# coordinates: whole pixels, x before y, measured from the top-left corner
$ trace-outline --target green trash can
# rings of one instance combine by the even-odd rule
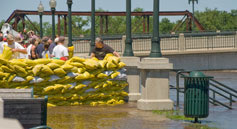
[[[189,76],[183,76],[184,80],[184,87],[185,85],[184,92],[184,115],[187,117],[195,118],[195,122],[199,121],[198,120],[198,118],[206,118],[209,114],[209,79],[213,77],[211,77],[205,76],[202,72],[194,71],[192,72],[190,72]]]

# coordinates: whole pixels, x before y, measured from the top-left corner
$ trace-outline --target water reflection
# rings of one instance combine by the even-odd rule
[[[115,106],[115,107],[101,107],[79,106],[70,106],[52,107],[48,108],[48,125],[54,129],[172,129],[181,123],[179,123],[168,119],[163,116],[156,115],[149,111],[136,110],[136,103],[127,103],[127,104]],[[180,126],[180,129],[184,127]]]

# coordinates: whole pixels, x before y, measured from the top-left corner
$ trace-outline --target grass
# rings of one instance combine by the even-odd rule
[[[191,121],[195,119],[192,118],[188,118],[183,115],[179,115],[182,114],[178,111],[170,110],[172,111],[164,111],[154,110],[153,113],[161,115],[164,115],[168,118],[174,120],[184,120]]]
[[[164,115],[168,118],[172,120],[175,120],[180,121],[178,120],[187,121],[194,121],[194,118],[188,118],[183,115],[180,114],[183,114],[179,111],[172,110],[170,111],[164,111],[154,110],[153,113],[160,115]],[[209,127],[208,125],[204,125],[197,123],[192,123],[194,124],[189,124],[186,126],[184,126],[190,129],[217,129],[219,128],[213,127]]]

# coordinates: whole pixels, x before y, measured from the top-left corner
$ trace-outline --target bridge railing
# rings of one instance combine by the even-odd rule
[[[236,32],[215,32],[217,33],[211,32],[206,32],[206,33],[188,34],[184,34],[185,40],[185,50],[194,49],[215,50],[217,50],[221,48],[235,48],[236,46],[236,42],[237,38],[236,36]]]
[[[232,49],[237,48],[237,33],[234,31],[231,31],[227,32],[213,32],[193,33],[189,33],[171,34],[161,35],[160,38],[161,47],[161,51],[166,54],[172,52],[176,53],[189,52],[197,51],[201,52],[219,50]],[[152,35],[150,34],[138,34],[132,36],[133,42],[133,50],[135,54],[146,55],[150,52],[151,48],[151,43]],[[117,51],[121,53],[123,53],[125,44],[125,39],[126,39],[125,35],[107,35],[105,36],[101,36],[104,41],[105,44],[107,44],[113,48]],[[73,43],[75,47],[75,53],[89,53],[90,49],[90,41],[91,41],[89,36],[85,37],[77,38],[73,38]]]

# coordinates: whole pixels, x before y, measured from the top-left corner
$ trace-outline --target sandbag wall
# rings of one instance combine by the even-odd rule
[[[128,85],[125,79],[123,78],[127,76],[122,74],[126,71],[122,68],[126,65],[118,58],[108,53],[104,60],[99,60],[95,58],[90,59],[86,59],[78,57],[73,57],[69,60],[65,61],[54,59],[39,59],[35,60],[23,59],[14,59],[9,61],[4,59],[0,58],[0,88],[29,88],[33,87],[35,97],[42,97],[48,94],[49,100],[49,106],[74,105],[78,105],[89,104],[93,106],[100,105],[110,105],[123,104],[124,102],[124,98],[128,95],[123,89]]]

